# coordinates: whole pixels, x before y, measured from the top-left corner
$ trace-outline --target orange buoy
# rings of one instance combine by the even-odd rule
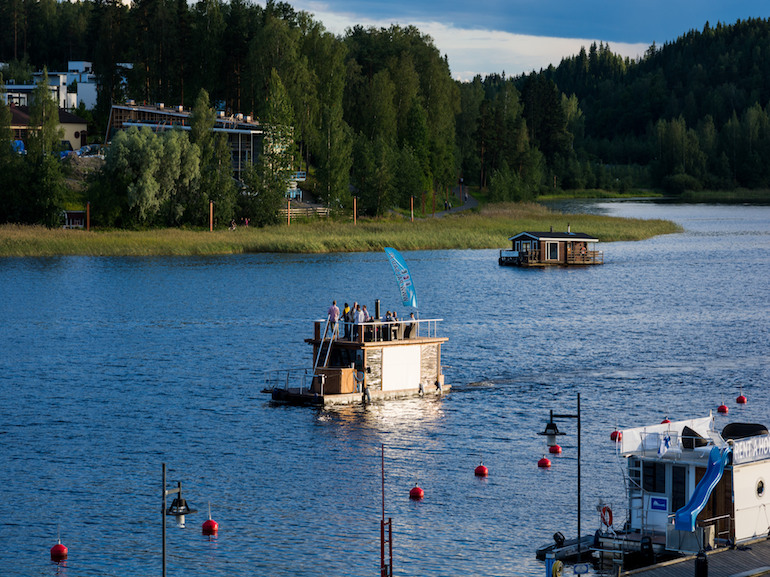
[[[671,422],[668,418],[667,415],[661,422],[661,424],[667,424]]]
[[[562,448],[557,444],[549,447],[549,452],[552,454],[561,454],[562,450]]]
[[[747,402],[747,398],[742,394],[740,394],[736,399],[737,404],[746,404]]]
[[[538,467],[541,468],[547,468],[551,467],[551,461],[547,458],[544,455],[538,462]]]
[[[723,414],[727,414],[729,411],[728,407],[723,403],[717,408],[718,413]]]
[[[61,561],[66,560],[68,556],[68,548],[64,545],[59,540],[57,544],[52,547],[50,551],[51,560],[57,562],[57,563]]]
[[[202,526],[202,534],[208,536],[217,534],[218,530],[218,523],[210,518],[204,522]]]
[[[481,464],[476,467],[474,471],[475,476],[480,477],[487,477],[488,475],[488,468],[481,463]]]
[[[614,442],[620,442],[622,439],[622,431],[616,430],[615,430],[610,434],[610,439]]]
[[[423,498],[424,496],[424,490],[421,488],[416,484],[415,485],[410,491],[409,495],[410,499],[415,500],[419,500]]]

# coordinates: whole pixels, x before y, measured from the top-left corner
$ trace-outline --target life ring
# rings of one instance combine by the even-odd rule
[[[601,510],[601,520],[602,524],[609,528],[613,525],[613,515],[612,511],[610,507],[605,505]]]
[[[559,560],[556,560],[553,565],[551,573],[552,577],[561,577],[563,572],[563,562]]]

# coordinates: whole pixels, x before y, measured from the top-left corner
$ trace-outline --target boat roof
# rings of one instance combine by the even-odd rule
[[[733,465],[737,465],[770,459],[770,436],[766,427],[756,424],[735,423],[729,424],[720,433],[716,428],[713,414],[703,418],[666,422],[649,426],[621,430],[618,452],[623,456],[628,457],[634,456],[646,460],[674,460],[678,462],[701,464],[707,463],[709,454],[714,447],[731,450],[733,454]]]
[[[525,231],[508,238],[509,242],[515,240],[522,238],[529,238],[537,240],[554,240],[559,241],[568,240],[590,242],[600,242],[597,238],[591,236],[585,233],[561,232],[543,232]]]

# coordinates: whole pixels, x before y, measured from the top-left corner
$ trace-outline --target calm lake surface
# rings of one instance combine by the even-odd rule
[[[0,552],[0,571],[5,576],[159,575],[161,571],[161,462],[169,464],[169,489],[181,479],[184,496],[199,512],[187,518],[187,529],[167,528],[169,576],[362,576],[379,574],[380,447],[385,444],[386,514],[394,523],[394,573],[401,576],[544,575],[533,552],[558,530],[571,538],[576,532],[576,425],[562,421],[564,452],[547,471],[535,465],[546,449],[541,436],[550,409],[573,414],[580,391],[582,408],[583,533],[591,533],[599,527],[598,501],[610,502],[619,522],[626,516],[621,464],[608,437],[612,429],[706,415],[724,401],[730,408],[729,420],[770,423],[770,351],[770,207],[600,202],[588,208],[615,215],[676,220],[686,232],[633,243],[602,243],[606,265],[583,269],[522,270],[497,266],[497,250],[405,252],[415,280],[422,318],[443,318],[441,333],[450,338],[441,355],[452,392],[441,400],[414,400],[332,410],[272,406],[261,391],[263,370],[311,364],[311,321],[323,316],[332,299],[399,309],[398,290],[385,254],[255,255],[202,258],[92,258],[0,259]],[[48,557],[58,529],[70,555],[64,566],[53,564]],[[200,534],[209,504],[221,530],[214,540]],[[427,494],[423,502],[410,502],[407,492],[417,481]],[[487,480],[473,477],[481,458],[491,471]],[[750,402],[742,409],[734,403],[740,387]]]

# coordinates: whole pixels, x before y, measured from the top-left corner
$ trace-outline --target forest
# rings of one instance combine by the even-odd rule
[[[356,195],[360,212],[378,216],[411,201],[440,198],[459,180],[487,191],[491,201],[530,200],[557,190],[603,189],[608,190],[657,189],[672,194],[701,189],[768,188],[770,178],[770,79],[770,20],[753,19],[695,29],[662,46],[652,45],[640,59],[620,58],[607,43],[594,44],[546,69],[514,77],[500,73],[465,81],[451,79],[450,64],[427,36],[414,27],[365,28],[357,25],[338,37],[312,16],[283,2],[268,1],[264,7],[246,0],[219,1],[139,0],[130,7],[115,1],[0,0],[0,61],[5,79],[29,80],[34,69],[62,70],[70,59],[92,61],[100,88],[89,134],[102,135],[112,101],[163,102],[192,108],[205,97],[210,109],[253,115],[275,131],[279,125],[291,127],[291,168],[308,171],[307,193],[336,211],[349,210]],[[176,182],[154,171],[117,179],[110,149],[105,167],[87,193],[101,201],[103,216],[112,226],[202,225],[202,202],[219,186],[229,216],[247,216],[259,223],[274,222],[282,175],[269,174],[270,161],[255,169],[246,182],[225,186],[215,144],[199,135]],[[4,201],[0,221],[42,222],[39,211],[18,207],[22,194]],[[133,136],[132,145],[159,154],[164,145],[183,151],[186,145],[164,135]],[[62,191],[47,195],[37,186],[38,204],[55,213]],[[7,191],[25,184],[11,181],[24,171],[2,171],[0,189]],[[42,186],[56,189],[58,167],[47,162]],[[0,161],[44,165],[41,158],[12,159],[4,149]],[[0,109],[0,130],[6,130],[3,120],[7,115]]]

